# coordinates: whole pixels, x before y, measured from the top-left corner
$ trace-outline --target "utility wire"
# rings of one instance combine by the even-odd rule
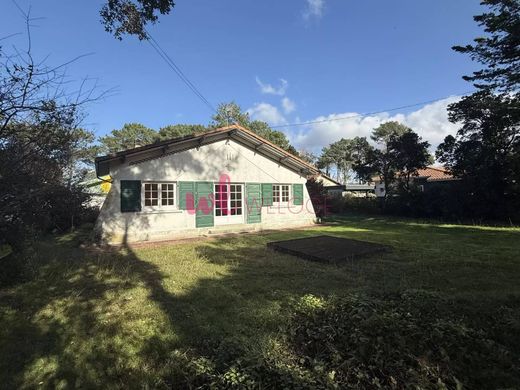
[[[146,29],[145,30],[148,42],[152,47],[166,63],[198,98],[213,112],[218,112],[215,108],[205,97],[198,89],[188,78],[181,69],[175,62]]]
[[[364,117],[378,114],[400,110],[419,106],[434,103],[445,99],[449,97],[455,95],[451,95],[440,98],[402,106],[388,109],[377,111],[351,115],[340,117],[320,120],[310,121],[295,123],[291,123],[282,125],[278,125],[270,126],[272,128],[279,128],[299,126],[337,121],[360,117]],[[470,94],[475,91],[468,91],[463,93],[455,96],[462,96]]]

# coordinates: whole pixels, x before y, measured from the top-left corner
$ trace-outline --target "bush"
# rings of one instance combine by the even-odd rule
[[[352,212],[356,212],[368,214],[381,214],[381,203],[379,198],[373,197],[356,197],[348,194],[344,196],[332,198],[328,200],[330,206],[329,210],[334,213],[340,214],[345,213]]]
[[[418,292],[383,300],[354,295],[346,298],[324,301],[311,296],[305,297],[296,304],[290,331],[290,342],[298,355],[303,357],[304,367],[315,374],[318,387],[362,388],[458,388],[462,385],[469,388],[496,388],[520,385],[520,372],[517,365],[520,353],[490,338],[492,331],[482,329],[476,324],[468,324],[461,318],[445,310],[450,304],[433,295]]]

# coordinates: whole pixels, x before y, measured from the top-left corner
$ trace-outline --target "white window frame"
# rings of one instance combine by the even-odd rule
[[[273,184],[272,188],[273,196],[273,205],[279,206],[284,205],[289,205],[291,199],[292,185],[290,184],[285,184],[282,183],[278,184]],[[283,201],[283,187],[288,187],[287,192],[287,201]],[[275,187],[278,187],[278,202],[275,201]]]
[[[142,209],[145,211],[178,210],[178,203],[177,184],[176,182],[158,181],[146,181],[142,183],[141,195],[141,199]],[[146,186],[152,184],[158,184],[158,200],[157,205],[149,206],[146,205]],[[162,186],[165,185],[173,185],[173,205],[162,205],[162,193],[163,191]],[[166,190],[170,193],[171,191]]]

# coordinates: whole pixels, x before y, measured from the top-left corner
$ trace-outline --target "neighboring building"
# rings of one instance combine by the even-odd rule
[[[460,179],[453,177],[445,168],[441,167],[429,166],[424,169],[420,169],[417,171],[417,175],[412,177],[412,181],[424,192],[429,190],[434,187],[445,186],[449,186],[458,181]],[[386,193],[385,184],[381,182],[379,178],[374,178],[376,196],[380,197],[384,197]]]
[[[328,195],[335,197],[341,197],[345,190],[345,186],[324,173],[319,174],[314,176],[314,179],[321,182]]]
[[[345,187],[345,194],[348,194],[349,196],[358,197],[373,197],[374,193],[375,187],[373,183],[365,183],[361,184],[357,183],[353,183],[351,184],[347,184]]]
[[[305,185],[308,177],[322,174],[316,168],[237,124],[198,135],[191,135],[96,158],[96,173],[98,177],[110,175],[113,184],[101,209],[96,228],[103,239],[110,243],[167,239],[196,236],[211,233],[244,231],[303,226],[313,224],[316,216]]]

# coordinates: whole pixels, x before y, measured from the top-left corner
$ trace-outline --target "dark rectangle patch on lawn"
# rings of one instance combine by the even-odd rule
[[[388,251],[389,247],[384,245],[363,241],[356,240],[324,235],[273,242],[266,243],[268,247],[278,251],[300,257],[309,260],[332,263],[340,263],[366,256],[383,252]]]

